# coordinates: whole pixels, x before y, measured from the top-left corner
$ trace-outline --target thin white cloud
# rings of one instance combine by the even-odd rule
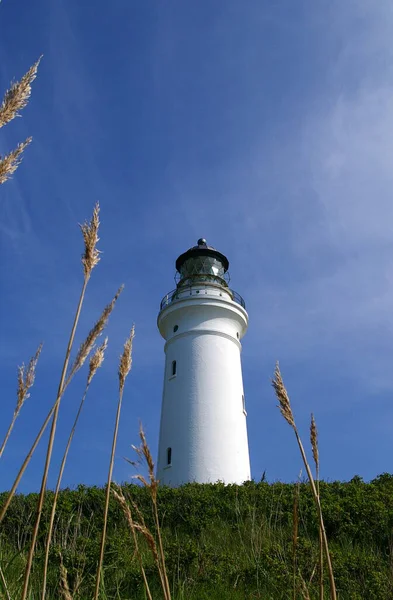
[[[255,124],[261,131],[258,143],[237,155],[229,151],[226,160],[210,169],[176,159],[169,172],[173,187],[173,230],[205,235],[222,250],[227,248],[236,278],[233,285],[246,297],[252,318],[246,350],[258,360],[262,352],[271,356],[305,360],[319,357],[328,363],[341,360],[351,376],[363,379],[365,389],[393,388],[393,376],[389,375],[390,353],[386,351],[393,328],[391,301],[393,297],[393,73],[393,12],[388,2],[365,2],[334,3],[332,10],[312,13],[310,24],[320,28],[320,51],[329,54],[328,66],[314,96],[305,96],[303,110],[287,129],[276,127],[277,136],[266,134],[263,114],[255,115]]]
[[[389,343],[393,338],[393,314],[391,309],[393,294],[393,84],[391,64],[393,55],[393,12],[386,2],[378,4],[365,2],[343,10],[346,23],[353,26],[342,30],[336,26],[335,32],[342,36],[343,52],[332,66],[325,96],[319,99],[311,115],[306,115],[299,138],[288,140],[288,145],[295,153],[290,170],[284,163],[282,173],[290,196],[299,195],[299,182],[289,180],[288,175],[307,173],[309,189],[304,190],[307,201],[299,197],[297,207],[283,199],[290,214],[291,227],[290,240],[282,240],[288,251],[286,266],[284,257],[283,272],[291,262],[300,276],[289,283],[284,275],[276,282],[262,281],[254,294],[250,288],[252,307],[255,311],[259,336],[283,356],[311,358],[318,354],[328,361],[341,356],[352,375],[363,381],[365,389],[393,389]],[[346,77],[352,63],[355,70],[361,56],[361,72],[347,82]],[[276,220],[274,230],[280,235],[280,222]],[[258,299],[264,311],[257,311]],[[283,156],[284,162],[290,158],[286,151]],[[357,29],[357,18],[364,20]],[[274,180],[269,182],[270,189],[275,185]],[[333,31],[328,29],[326,35],[333,35]]]

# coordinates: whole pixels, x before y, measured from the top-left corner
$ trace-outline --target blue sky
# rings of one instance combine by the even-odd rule
[[[91,278],[76,343],[80,342],[121,283],[126,286],[108,326],[109,346],[105,364],[94,380],[66,468],[63,485],[102,484],[106,478],[117,397],[117,362],[132,322],[136,325],[133,369],[126,386],[114,476],[120,482],[133,474],[122,456],[131,456],[141,418],[154,454],[157,448],[164,358],[163,343],[155,324],[161,297],[174,287],[174,259],[202,236],[229,257],[232,285],[246,300],[251,324],[242,347],[252,473],[257,481],[265,469],[268,480],[294,481],[302,468],[292,431],[280,416],[269,380],[279,358],[300,430],[307,442],[310,411],[314,411],[319,429],[322,476],[327,479],[348,479],[357,474],[369,479],[392,469],[393,236],[392,231],[393,135],[393,10],[388,0],[253,1],[201,0],[82,2],[74,0],[3,0],[0,6],[0,89],[5,91],[13,77],[19,78],[40,55],[44,55],[28,108],[0,133],[0,153],[4,154],[30,134],[35,138],[13,180],[0,187],[0,377],[2,382],[0,436],[6,429],[15,405],[16,365],[28,360],[41,340],[45,341],[35,385],[0,464],[1,489],[8,488],[54,398],[69,331],[82,280],[80,223],[90,216],[97,199],[101,206],[101,261]],[[87,374],[80,372],[64,396],[49,483],[53,481]],[[45,442],[39,448],[18,489],[23,492],[38,490]]]

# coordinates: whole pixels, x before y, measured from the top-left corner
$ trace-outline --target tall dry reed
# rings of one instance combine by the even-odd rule
[[[47,415],[31,447],[22,464],[9,493],[0,511],[0,525],[4,518],[13,497],[21,479],[34,453],[36,448],[40,441],[48,425],[57,405],[57,399],[47,414]],[[91,332],[95,331],[95,337],[93,337],[93,342],[92,346],[95,342],[97,338],[102,332],[107,323],[108,319],[123,288],[123,286],[121,286],[110,303],[105,307],[100,317],[88,335],[86,339],[92,340]],[[64,384],[63,391],[63,395],[72,378],[69,376]],[[79,367],[72,370],[74,375]],[[75,359],[74,364],[78,364],[77,358]],[[81,347],[86,346],[83,343]]]
[[[54,521],[59,493],[65,466],[70,448],[82,409],[91,383],[97,371],[102,365],[109,338],[105,338],[103,344],[97,348],[90,360],[89,367],[85,389],[71,430],[63,456],[59,472],[54,495],[51,512],[48,530],[45,553],[43,576],[43,584],[41,598],[45,600],[46,592],[47,576],[50,548],[53,530]]]
[[[17,147],[8,154],[2,157],[0,156],[0,185],[6,182],[16,170],[20,164],[22,160],[22,155],[27,146],[31,143],[33,137],[29,137],[23,142],[19,143]]]
[[[0,448],[0,458],[1,458],[16,421],[25,402],[30,396],[29,391],[33,385],[35,380],[35,375],[37,363],[42,349],[42,342],[38,348],[34,356],[31,358],[27,367],[27,369],[23,363],[18,369],[17,399],[12,419]]]
[[[0,128],[7,124],[16,117],[20,116],[20,112],[27,104],[31,94],[31,85],[36,77],[39,64],[41,60],[42,55],[30,68],[20,81],[14,82],[6,92],[2,103],[0,106]]]
[[[304,448],[296,425],[288,394],[282,378],[278,363],[277,362],[272,383],[277,398],[279,402],[279,406],[281,413],[284,418],[294,431],[304,465],[306,469],[318,515],[319,523],[322,534],[323,542],[329,575],[331,600],[337,600],[337,595],[332,564],[329,550],[328,543],[319,496],[317,490],[312,472],[308,462]]]
[[[62,396],[64,392],[64,386],[74,339],[83,303],[86,290],[92,271],[99,261],[99,252],[96,247],[98,241],[99,217],[99,204],[97,203],[94,208],[92,217],[90,223],[85,223],[81,226],[84,242],[84,253],[82,256],[82,261],[84,272],[82,287],[66,351],[57,392],[57,396],[54,409],[44,468],[38,502],[35,525],[33,531],[32,538],[27,560],[21,600],[26,600],[28,590],[33,558],[39,529],[46,488],[48,473],[52,455],[59,410]]]
[[[146,438],[142,425],[141,424],[139,433],[141,442],[139,447],[132,446],[137,455],[138,459],[137,463],[128,459],[126,461],[133,466],[139,463],[147,465],[148,474],[148,481],[143,475],[138,474],[133,477],[138,480],[149,490],[152,501],[153,514],[155,529],[157,537],[157,543],[149,529],[146,527],[143,516],[134,502],[132,507],[137,511],[140,522],[134,524],[135,528],[140,531],[147,541],[158,570],[162,589],[165,600],[171,600],[171,593],[167,573],[165,557],[158,511],[158,503],[157,499],[158,483],[154,473],[154,463]]]
[[[294,489],[293,517],[293,528],[292,551],[292,583],[293,591],[292,596],[293,600],[296,600],[297,594],[297,551],[299,536],[299,508],[300,486],[300,482],[298,481]]]
[[[31,92],[31,85],[36,77],[38,66],[42,57],[40,57],[36,63],[31,67],[21,80],[12,84],[9,90],[6,91],[4,98],[0,107],[0,128],[7,124],[16,117],[20,116],[20,111],[27,105]],[[22,155],[25,149],[31,142],[33,138],[29,137],[8,154],[3,157],[0,156],[0,184],[5,183],[17,169],[22,159]]]
[[[97,568],[94,597],[94,600],[98,600],[102,574],[102,569],[106,537],[108,512],[110,496],[115,453],[117,442],[119,424],[124,390],[125,382],[132,366],[132,353],[133,341],[135,333],[135,329],[133,325],[129,336],[125,342],[123,352],[120,359],[118,374],[119,382],[119,395],[113,437],[111,453],[109,466],[105,501],[103,530],[101,539],[100,552]]]
[[[119,504],[125,516],[128,525],[132,533],[135,547],[135,551],[139,564],[140,571],[141,571],[148,600],[152,600],[152,596],[146,575],[136,533],[136,531],[141,531],[140,524],[134,521],[131,509],[124,496],[120,488],[114,489],[112,486],[111,492]],[[156,547],[154,549],[155,543],[151,535],[147,528],[143,526],[143,532],[148,541],[148,545],[153,548],[153,554],[156,564],[159,569],[158,553]]]
[[[158,481],[155,477],[154,470],[154,464],[146,438],[141,424],[140,429],[140,433],[141,445],[140,450],[145,460],[148,467],[149,481],[148,485],[152,499],[154,520],[157,534],[162,576],[163,584],[164,582],[163,589],[165,600],[171,600],[171,596],[165,560],[165,556],[164,551],[158,512],[157,492],[158,488]],[[146,484],[142,477],[141,479],[142,483]]]
[[[307,586],[307,585],[302,576],[300,576],[300,588],[303,599],[304,600],[311,600]]]
[[[2,569],[0,565],[0,580],[4,590],[6,600],[11,600],[11,598],[6,581],[6,580]]]
[[[318,496],[320,502],[320,465],[319,458],[318,437],[318,433],[314,416],[315,415],[311,414],[310,433],[310,440],[316,471],[316,487]],[[321,528],[319,525],[319,594],[320,600],[323,600],[324,596],[323,567],[323,537]]]
[[[79,348],[77,354],[69,371],[66,381],[66,386],[75,374],[83,365],[90,354],[98,338],[102,333],[107,324],[109,318],[119,297],[125,287],[121,285],[110,303],[106,306],[98,319]]]

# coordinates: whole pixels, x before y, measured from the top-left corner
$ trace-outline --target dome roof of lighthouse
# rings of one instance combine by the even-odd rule
[[[201,238],[197,240],[197,245],[190,248],[185,252],[178,257],[176,261],[176,269],[180,272],[181,268],[184,263],[190,259],[196,258],[204,256],[214,258],[219,261],[222,265],[224,272],[228,270],[229,266],[229,262],[226,256],[218,251],[213,247],[208,245],[206,239]]]

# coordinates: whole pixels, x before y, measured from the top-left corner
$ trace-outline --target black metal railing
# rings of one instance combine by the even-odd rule
[[[222,286],[214,286],[214,284],[210,284],[205,286],[203,284],[198,286],[194,285],[189,287],[181,287],[171,291],[164,296],[160,304],[160,310],[161,310],[172,303],[176,301],[185,299],[187,296],[184,294],[189,290],[189,296],[198,295],[209,295],[208,287],[216,287],[218,288]],[[245,302],[241,295],[235,291],[229,288],[223,288],[223,290],[231,296],[232,301],[240,305],[245,309],[246,307]],[[217,295],[212,294],[213,297]]]
[[[232,299],[232,300],[240,305],[245,309],[246,307],[245,302],[243,298],[240,294],[235,291],[231,289]]]

